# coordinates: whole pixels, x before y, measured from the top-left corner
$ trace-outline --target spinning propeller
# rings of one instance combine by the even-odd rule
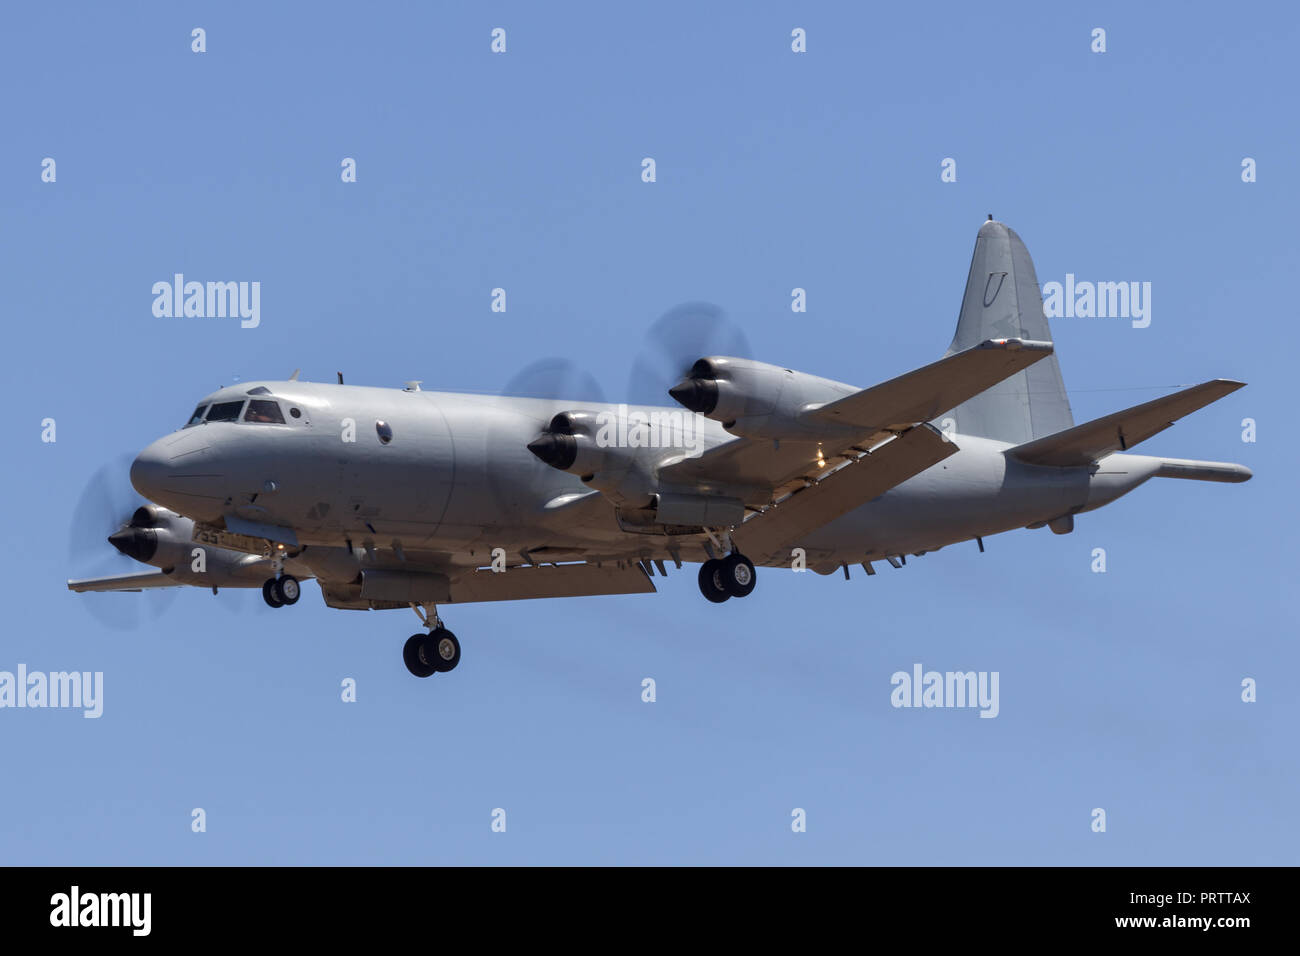
[[[132,456],[122,455],[97,469],[85,487],[72,514],[69,542],[69,565],[73,577],[84,578],[149,571],[150,567],[142,562],[153,556],[157,543],[155,527],[157,515],[129,484],[129,472]],[[85,607],[103,624],[119,630],[133,629],[164,612],[175,597],[175,588],[149,590],[124,598],[115,592],[82,595],[77,603]]]
[[[701,302],[684,303],[669,310],[650,326],[632,366],[627,394],[620,399],[630,404],[664,406],[669,396],[682,402],[681,385],[704,355],[751,357],[751,348],[742,330],[717,305]],[[598,386],[590,375],[579,370],[568,359],[543,359],[525,368],[501,394],[603,402]],[[526,447],[540,460],[561,470],[572,465],[576,451],[573,438],[575,422],[560,402],[555,403],[538,434]]]

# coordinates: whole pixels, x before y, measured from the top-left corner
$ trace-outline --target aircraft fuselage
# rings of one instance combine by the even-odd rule
[[[201,408],[253,400],[278,403],[283,422],[209,421],[185,427],[151,444],[132,466],[132,483],[152,500],[200,522],[218,524],[231,514],[264,525],[291,529],[302,546],[435,552],[451,565],[482,566],[496,547],[512,555],[540,546],[574,559],[632,554],[668,557],[666,537],[623,531],[609,502],[577,476],[547,466],[527,450],[528,443],[559,409],[614,413],[615,405],[294,382],[265,382],[226,387],[203,400]],[[1053,468],[1025,465],[1006,455],[1007,443],[954,433],[959,452],[806,536],[808,566],[825,571],[841,564],[933,550],[955,542],[1058,519],[1112,500],[1154,475],[1157,459],[1115,454],[1097,467]],[[720,424],[699,417],[697,447],[650,447],[629,452],[649,466],[733,440]],[[685,560],[702,560],[705,553],[692,542],[679,542]],[[679,409],[640,407],[642,414],[681,415]]]

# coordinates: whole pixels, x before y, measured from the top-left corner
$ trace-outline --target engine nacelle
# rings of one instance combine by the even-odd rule
[[[611,412],[565,411],[554,416],[546,429],[526,446],[534,455],[552,467],[580,476],[585,483],[603,492],[617,505],[642,508],[649,504],[653,486],[649,473],[656,453],[647,454],[645,449],[652,447],[637,441],[619,440],[627,434],[627,423]]]
[[[693,365],[685,379],[670,390],[670,395],[686,408],[721,423],[727,431],[744,437],[819,441],[839,431],[836,427],[807,421],[807,413],[858,391],[853,386],[753,360],[721,356],[701,358]]]
[[[109,541],[119,552],[138,561],[166,571],[177,583],[205,587],[258,587],[273,573],[268,559],[231,550],[193,539],[194,521],[152,503],[138,508],[129,523],[110,536]]]
[[[597,414],[584,411],[566,411],[554,415],[546,430],[526,446],[536,457],[554,468],[583,476],[592,476],[598,473],[621,472],[626,470],[629,464],[626,447],[603,446],[597,440],[603,426]]]

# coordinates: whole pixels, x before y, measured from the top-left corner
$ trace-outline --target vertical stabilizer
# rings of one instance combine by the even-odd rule
[[[1043,341],[1052,340],[1032,259],[1020,237],[1008,226],[990,219],[979,230],[955,335],[946,356],[977,345],[984,340],[1013,337]],[[957,432],[1020,444],[1070,428],[1074,422],[1055,353],[1008,378],[936,419],[954,418]]]

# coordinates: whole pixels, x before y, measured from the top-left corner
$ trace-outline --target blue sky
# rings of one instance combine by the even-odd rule
[[[104,671],[104,717],[66,711],[0,710],[7,783],[0,790],[0,860],[11,863],[1294,864],[1298,857],[1294,583],[1297,128],[1288,105],[1300,28],[1289,6],[964,4],[468,5],[183,5],[27,5],[4,12],[0,255],[5,265],[5,579],[10,587],[0,669]],[[237,379],[303,377],[458,390],[495,390],[536,357],[566,355],[618,398],[653,319],[683,300],[716,301],[745,331],[757,358],[865,386],[937,358],[952,336],[976,230],[989,212],[1019,231],[1042,280],[1151,281],[1152,325],[1138,330],[1122,319],[1056,319],[1053,332],[1077,422],[1219,375],[1250,386],[1149,441],[1143,452],[1247,463],[1257,476],[1245,485],[1158,481],[1079,521],[1072,536],[1025,530],[923,557],[867,580],[766,571],[749,600],[707,605],[688,567],[651,595],[447,608],[465,655],[456,673],[418,682],[399,662],[414,614],[326,610],[313,583],[293,610],[270,611],[255,592],[72,596],[63,583],[88,556],[69,553],[71,514],[94,471],[182,423],[200,395]],[[891,708],[889,676],[918,662],[935,669],[999,671],[1001,714]],[[151,285],[173,275],[262,282],[262,323],[153,317]],[[91,601],[138,602],[139,626],[113,629],[85,606]],[[790,313],[791,288],[807,289],[808,313]],[[489,311],[492,288],[507,289],[508,313]],[[507,30],[507,53],[489,52],[492,28]],[[342,158],[357,159],[358,182],[340,182]],[[790,52],[792,28],[807,30],[807,54]],[[190,52],[192,28],[207,30],[207,53]],[[957,183],[939,182],[944,157],[957,160]],[[1107,549],[1108,573],[1089,571],[1095,547]],[[40,442],[43,418],[57,419],[57,443]],[[207,833],[190,832],[192,808],[207,811]],[[1092,808],[1107,809],[1107,833],[1090,830]],[[1107,52],[1090,52],[1092,28],[1107,30]],[[1257,160],[1258,182],[1241,182],[1242,158]],[[1257,703],[1239,699],[1245,677],[1259,681]],[[340,702],[343,678],[357,680],[357,703]],[[807,833],[790,832],[794,807],[807,810]],[[656,679],[658,701],[641,702],[642,678]],[[640,181],[645,156],[657,160],[657,183]],[[495,807],[507,810],[507,832],[490,832]],[[41,182],[43,158],[56,160],[57,182]],[[1246,417],[1257,420],[1258,441],[1240,440]]]

